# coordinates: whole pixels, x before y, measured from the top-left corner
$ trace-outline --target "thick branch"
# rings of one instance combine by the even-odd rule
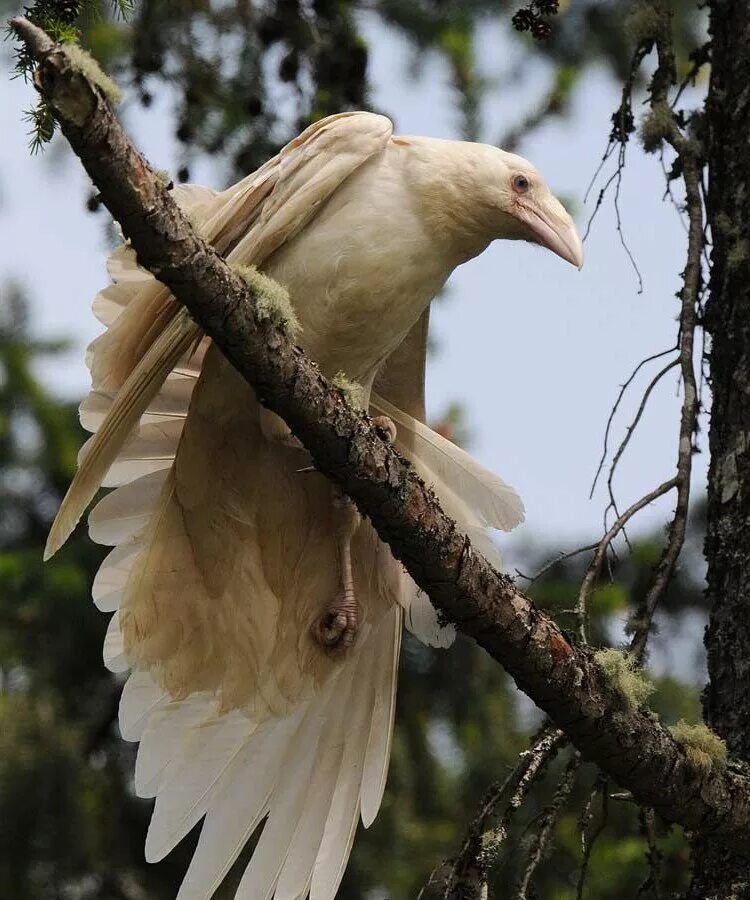
[[[707,773],[690,762],[678,744],[649,711],[631,708],[618,690],[608,685],[590,650],[576,646],[517,589],[511,578],[497,573],[458,530],[410,466],[378,434],[365,415],[350,408],[299,348],[294,347],[284,332],[256,316],[253,295],[246,283],[195,233],[169,193],[125,135],[101,92],[72,65],[64,48],[44,45],[37,29],[21,17],[11,25],[37,54],[40,65],[34,81],[53,109],[65,135],[145,266],[169,287],[252,386],[263,403],[284,418],[311,453],[317,467],[350,495],[440,611],[502,663],[520,686],[570,738],[585,758],[595,762],[643,803],[688,828],[718,834],[750,850],[750,776],[744,771],[717,768]]]

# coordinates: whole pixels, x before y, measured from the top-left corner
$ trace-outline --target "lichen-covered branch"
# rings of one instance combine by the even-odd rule
[[[352,409],[280,327],[256,314],[254,293],[246,281],[195,233],[166,188],[126,137],[101,90],[71,63],[64,47],[54,46],[22,17],[11,25],[34,51],[39,63],[34,82],[52,108],[62,130],[143,264],[168,286],[251,385],[264,405],[283,417],[310,452],[317,467],[353,499],[439,610],[504,666],[519,685],[570,739],[584,758],[593,761],[643,803],[686,827],[716,834],[750,851],[750,773],[735,767],[705,770],[693,764],[673,736],[645,709],[630,706],[617,687],[611,685],[589,649],[577,646],[517,588],[511,578],[496,572],[473,548],[408,464],[383,440],[364,413]]]

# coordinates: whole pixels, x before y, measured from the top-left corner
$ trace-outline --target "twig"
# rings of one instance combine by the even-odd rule
[[[580,821],[582,852],[582,858],[576,892],[576,900],[583,900],[588,868],[593,850],[599,838],[605,830],[608,819],[608,806],[607,779],[603,776],[599,776],[596,781],[583,812]],[[587,838],[587,829],[593,815],[593,803],[598,792],[601,797],[601,815],[598,823],[591,836]]]
[[[697,426],[698,394],[693,358],[695,334],[702,282],[702,255],[704,247],[704,232],[700,149],[694,141],[683,136],[673,113],[665,138],[682,160],[689,225],[687,259],[680,296],[681,301],[679,347],[680,370],[683,383],[683,400],[680,421],[677,467],[678,491],[675,511],[669,527],[667,543],[657,568],[653,583],[636,615],[638,625],[629,648],[636,660],[643,661],[654,613],[666,589],[683,546],[688,518],[694,434]],[[657,40],[658,66],[652,80],[651,104],[666,103],[669,85],[674,81],[675,62],[672,49],[662,40]]]
[[[515,896],[515,900],[527,900],[529,887],[534,874],[543,857],[555,826],[564,806],[574,787],[576,774],[581,763],[579,755],[574,754],[566,768],[550,805],[546,808],[540,820],[539,826],[532,840],[528,861]]]
[[[640,827],[647,844],[646,858],[649,865],[649,875],[638,891],[636,899],[643,896],[650,890],[653,900],[663,900],[663,893],[661,887],[661,866],[663,855],[656,842],[655,823],[653,809],[641,808],[639,813]]]
[[[613,482],[617,467],[642,417],[652,392],[664,376],[679,364],[679,358],[671,361],[658,372],[647,386],[643,394],[635,416],[627,428],[625,436],[614,455],[608,474],[607,485],[611,508],[615,510],[615,514],[619,515],[614,495]]]
[[[643,366],[672,352],[676,352],[678,346],[676,345],[665,350],[647,357],[639,362],[628,378],[621,387],[615,402],[611,410],[606,424],[603,445],[603,450],[590,490],[589,499],[592,498],[600,475],[607,457],[608,451],[608,442],[612,424],[618,409],[627,390],[643,367]]]
[[[419,899],[460,897],[464,900],[481,897],[487,882],[488,873],[496,861],[502,844],[506,839],[513,816],[538,778],[542,776],[547,766],[567,741],[560,730],[547,726],[538,734],[531,747],[520,755],[517,765],[502,783],[492,785],[485,795],[478,814],[470,826],[461,849],[456,857],[436,867],[419,895]],[[505,802],[505,810],[499,822],[493,828],[492,823],[501,802]]]
[[[593,550],[597,547],[597,543],[593,543],[575,549],[571,551],[562,551],[555,557],[546,563],[532,576],[526,575],[517,568],[515,570],[516,574],[528,582],[529,587],[541,578],[545,574],[560,563],[586,552]]]
[[[601,539],[596,547],[596,551],[586,572],[579,591],[576,609],[579,625],[579,634],[582,641],[586,642],[587,599],[599,574],[608,549],[612,542],[633,516],[642,509],[677,486],[679,477],[675,476],[643,496],[620,515]]]

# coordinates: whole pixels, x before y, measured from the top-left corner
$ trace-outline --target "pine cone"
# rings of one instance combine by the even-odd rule
[[[549,23],[538,17],[531,26],[531,31],[534,38],[540,41],[548,39],[551,34],[551,27]]]
[[[513,26],[517,31],[522,32],[531,30],[537,20],[536,14],[530,8],[522,8],[515,13],[512,18],[512,22]]]
[[[548,16],[557,14],[559,7],[559,0],[535,0],[534,5],[540,14]]]

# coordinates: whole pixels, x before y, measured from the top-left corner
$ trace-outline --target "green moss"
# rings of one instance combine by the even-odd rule
[[[78,44],[66,45],[65,53],[72,67],[100,89],[107,99],[114,105],[119,103],[122,95],[119,88],[103,71],[96,60]]]
[[[707,773],[714,768],[720,769],[726,765],[727,757],[727,749],[724,741],[704,724],[692,725],[683,720],[670,728],[670,732],[677,742],[683,746],[686,755],[691,762]]]
[[[365,404],[364,390],[362,386],[356,382],[350,381],[343,372],[338,372],[333,379],[333,385],[341,391],[344,395],[349,404],[356,408],[363,409]]]
[[[255,295],[257,312],[260,318],[271,321],[274,325],[285,328],[292,339],[296,339],[301,330],[301,326],[294,309],[288,292],[285,287],[261,272],[254,266],[233,265],[232,267],[247,283]]]
[[[652,107],[641,123],[639,131],[641,142],[646,152],[652,153],[659,149],[662,142],[674,129],[674,120],[672,111],[666,103],[660,102]]]
[[[631,13],[626,17],[624,26],[627,37],[637,46],[666,35],[669,31],[669,20],[668,13],[659,2],[638,2],[634,4]]]
[[[155,169],[154,173],[158,179],[169,191],[173,186],[173,180],[168,171],[164,169]]]
[[[594,654],[594,658],[603,671],[608,687],[622,696],[630,709],[643,705],[654,690],[654,686],[637,666],[636,661],[631,655],[612,648],[607,648],[598,651]]]

